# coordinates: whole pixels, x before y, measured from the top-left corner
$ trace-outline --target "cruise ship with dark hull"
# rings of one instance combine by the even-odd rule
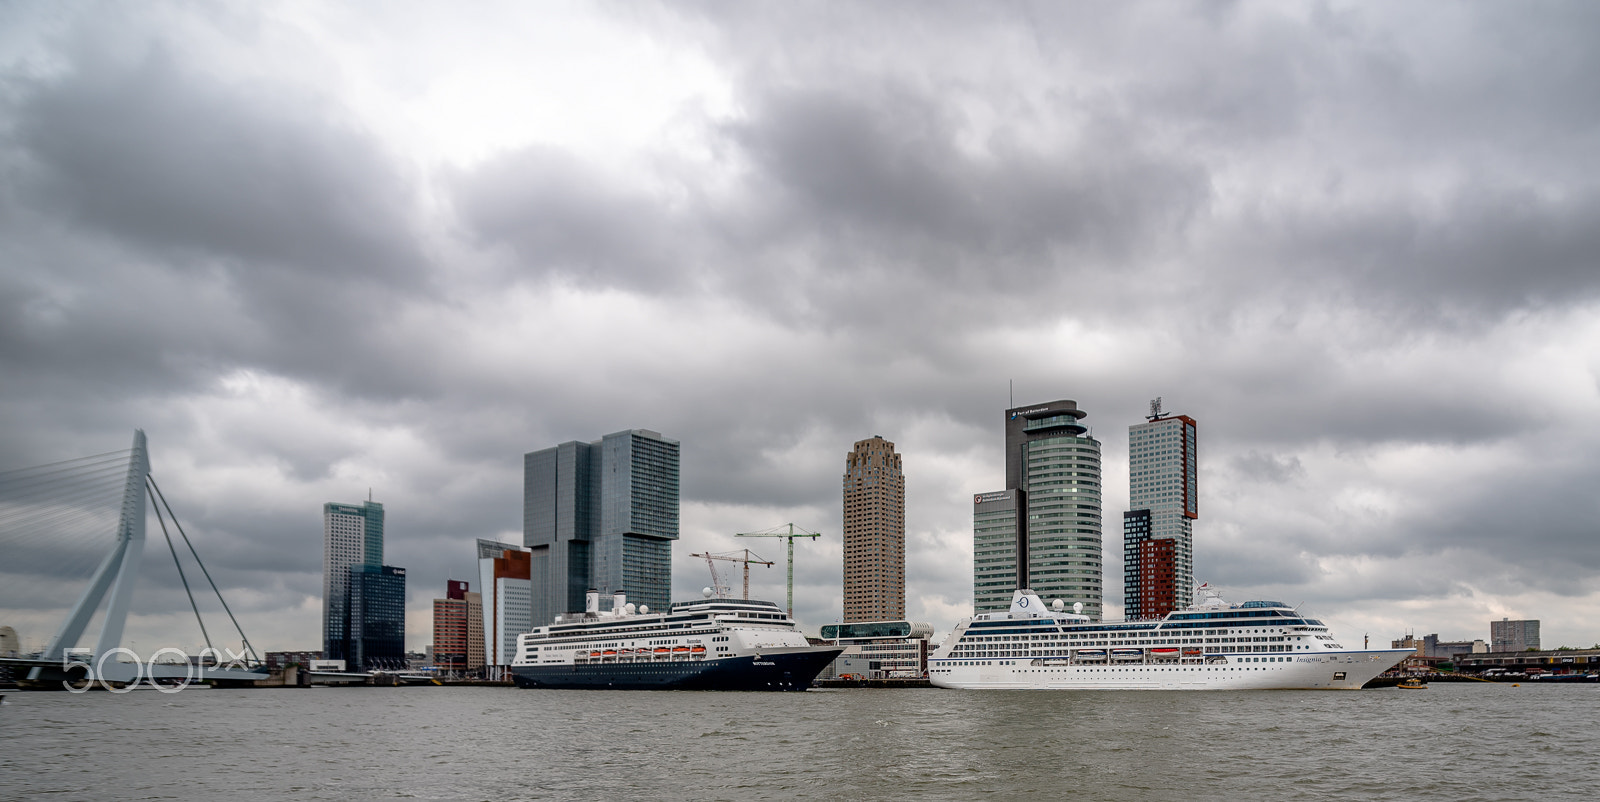
[[[654,613],[625,602],[623,594],[616,594],[611,612],[598,611],[598,593],[590,592],[585,612],[560,616],[555,622],[518,637],[518,654],[510,669],[518,687],[576,689],[803,691],[843,649],[810,646],[783,609],[768,601],[709,598],[698,601],[674,603],[667,613]]]

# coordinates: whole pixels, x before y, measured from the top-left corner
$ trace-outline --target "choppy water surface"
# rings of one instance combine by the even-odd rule
[[[294,798],[312,800],[403,798],[470,800],[533,799],[946,799],[1097,798],[1121,800],[1228,799],[1407,799],[1424,796],[1455,800],[1591,798],[1600,776],[1590,732],[1600,716],[1600,686],[1437,684],[1425,691],[1295,692],[971,692],[940,690],[836,690],[789,694],[514,690],[491,688],[340,688],[71,694],[8,692],[0,716],[0,798],[108,799]]]

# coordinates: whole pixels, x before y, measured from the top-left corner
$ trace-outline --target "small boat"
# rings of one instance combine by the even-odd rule
[[[1113,659],[1120,660],[1134,660],[1139,659],[1144,655],[1141,649],[1118,648],[1120,649],[1112,649],[1111,655]]]
[[[706,647],[698,645],[691,647],[690,651],[694,654],[704,654],[706,651]]]
[[[591,651],[588,656],[592,659],[596,659],[601,657],[602,653],[599,651]]]
[[[1402,680],[1396,687],[1400,689],[1426,689],[1427,685],[1424,681],[1416,677],[1409,677]]]
[[[690,651],[689,647],[685,646],[676,646],[671,650],[675,654],[686,654]]]
[[[1201,656],[1203,650],[1196,648],[1185,648],[1182,653],[1185,657],[1196,657]]]
[[[1106,651],[1097,649],[1086,649],[1077,651],[1077,657],[1085,659],[1103,659]]]
[[[1179,651],[1177,648],[1152,648],[1151,651],[1152,655],[1160,657],[1167,657],[1176,656]]]
[[[665,655],[670,653],[670,649],[667,647],[658,647],[654,649],[654,654],[659,655]]]

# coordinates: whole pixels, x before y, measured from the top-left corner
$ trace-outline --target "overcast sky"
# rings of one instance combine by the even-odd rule
[[[1120,513],[1127,507],[1127,431],[1154,397],[1199,421],[1201,516],[1195,526],[1195,574],[1231,597],[1301,602],[1349,641],[1414,633],[1486,640],[1491,618],[1540,618],[1546,647],[1600,642],[1600,47],[1600,4],[1577,3],[1016,3],[808,3],[28,3],[0,3],[0,470],[127,448],[137,426],[148,432],[154,473],[258,649],[320,649],[322,503],[373,498],[387,507],[387,562],[408,568],[408,646],[431,643],[431,603],[451,577],[475,579],[474,539],[520,540],[523,453],[636,427],[682,442],[682,539],[674,546],[674,596],[690,596],[710,580],[691,552],[750,547],[779,566],[752,569],[757,596],[783,598],[783,545],[731,536],[792,521],[825,537],[796,545],[796,614],[810,633],[841,615],[840,480],[851,444],[876,433],[896,443],[906,470],[908,614],[944,632],[971,610],[971,494],[1003,488],[1002,425],[1011,380],[1017,404],[1075,399],[1104,446],[1106,607],[1121,615]],[[98,556],[39,567],[0,532],[0,620],[42,647]],[[144,650],[200,640],[155,527],[127,636]]]

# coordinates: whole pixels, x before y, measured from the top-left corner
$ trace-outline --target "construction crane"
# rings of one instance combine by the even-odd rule
[[[749,566],[753,563],[771,567],[775,563],[763,559],[756,555],[748,549],[744,549],[740,557],[738,552],[726,554],[697,553],[689,556],[705,558],[712,575],[716,594],[720,597],[725,597],[728,590],[725,586],[719,584],[719,578],[712,560],[723,560],[743,563],[743,598],[749,600]]]
[[[781,537],[787,539],[787,597],[789,618],[793,619],[793,600],[794,578],[793,574],[794,556],[794,539],[798,537],[805,537],[813,539],[820,537],[820,533],[810,531],[797,527],[792,523],[757,532],[743,533],[736,533],[740,537]]]

